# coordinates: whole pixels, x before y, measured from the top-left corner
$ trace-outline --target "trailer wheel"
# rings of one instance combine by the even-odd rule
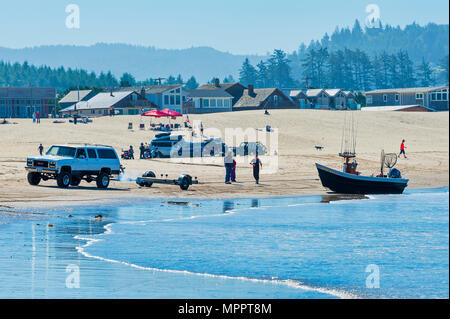
[[[146,172],[141,176],[144,177],[156,177],[155,173],[152,171],[148,171]],[[153,183],[153,182],[146,181],[139,184],[142,186],[151,187]]]
[[[30,185],[34,185],[34,186],[38,185],[41,179],[41,174],[36,172],[29,172],[27,176],[28,181]]]
[[[187,175],[181,175],[178,180],[179,185],[181,190],[188,190],[188,189],[191,184],[192,179],[191,176]]]

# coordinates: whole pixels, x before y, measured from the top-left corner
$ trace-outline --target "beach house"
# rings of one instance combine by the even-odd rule
[[[295,103],[280,90],[276,88],[259,89],[255,89],[253,85],[249,83],[248,88],[244,92],[242,96],[236,103],[233,107],[233,111],[257,110],[258,109],[292,109],[297,107]]]
[[[429,109],[435,111],[444,111],[449,110],[449,85],[445,86],[429,87],[405,88],[381,89],[365,92],[366,102],[366,107],[393,106],[416,106]]]
[[[304,91],[300,90],[291,90],[289,94],[290,97],[295,104],[300,108],[306,108],[308,103],[307,104],[308,99],[306,94]]]
[[[81,116],[98,117],[112,114],[119,115],[135,115],[140,114],[144,110],[152,109],[157,107],[152,102],[144,98],[141,94],[134,91],[112,91],[108,92],[100,92],[90,99],[86,101],[78,102],[60,111],[61,115],[70,115],[77,114]]]
[[[245,89],[247,89],[248,88],[239,83],[220,83],[220,79],[216,78],[213,84],[208,84],[202,85],[197,89],[202,90],[223,90],[225,91],[233,97],[232,102],[234,106],[240,98],[241,98],[243,94]]]
[[[325,90],[321,89],[307,89],[306,94],[310,108],[321,109],[329,109],[330,107],[330,97],[329,95]]]
[[[25,87],[0,87],[0,118],[31,118],[33,114],[39,112],[41,117],[45,118],[56,112],[56,88]]]
[[[183,113],[187,114],[192,113],[204,113],[223,112],[227,112],[232,111],[232,106],[233,96],[226,91],[222,89],[194,89],[196,90],[185,91],[185,100],[183,104]]]

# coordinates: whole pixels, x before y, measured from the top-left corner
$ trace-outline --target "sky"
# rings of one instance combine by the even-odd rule
[[[0,0],[0,46],[14,48],[61,44],[72,45],[91,45],[99,42],[108,43],[124,43],[161,48],[178,49],[201,46],[209,46],[219,50],[236,54],[264,54],[276,48],[291,52],[297,49],[300,43],[320,39],[327,31],[330,35],[337,26],[352,26],[357,18],[364,25],[366,18],[370,15],[378,15],[383,23],[404,26],[413,22],[423,25],[428,23],[449,24],[449,0],[315,0],[311,1],[295,0],[190,0],[170,0],[166,1],[156,0],[21,0],[10,1]],[[79,26],[74,12],[71,8],[72,3],[79,9]]]

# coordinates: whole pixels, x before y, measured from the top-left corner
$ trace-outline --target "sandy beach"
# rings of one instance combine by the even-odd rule
[[[224,184],[223,158],[210,158],[194,164],[189,158],[175,161],[169,159],[133,160],[122,161],[128,176],[140,176],[144,171],[151,170],[158,174],[168,174],[173,179],[184,173],[198,177],[200,185],[194,185],[187,191],[181,192],[177,186],[155,185],[150,188],[141,188],[132,181],[112,181],[108,190],[98,190],[93,183],[89,184],[83,181],[80,186],[67,189],[59,189],[53,179],[42,183],[38,186],[30,186],[26,180],[25,161],[27,156],[38,155],[38,144],[42,143],[46,151],[52,144],[81,143],[92,143],[112,145],[120,156],[121,150],[133,145],[139,158],[138,149],[141,142],[150,142],[156,132],[138,129],[140,122],[148,126],[150,119],[137,116],[122,116],[94,118],[92,123],[75,125],[63,118],[64,123],[53,123],[53,119],[43,119],[40,124],[33,124],[30,119],[9,119],[14,124],[0,125],[0,207],[9,207],[55,205],[78,205],[95,201],[110,201],[125,198],[175,197],[180,198],[227,198],[285,196],[309,194],[323,194],[328,191],[320,184],[314,162],[341,169],[342,159],[337,155],[340,149],[345,112],[308,110],[273,110],[269,116],[259,111],[190,115],[190,121],[202,120],[206,135],[220,131],[223,135],[227,128],[261,128],[267,125],[278,129],[278,144],[271,152],[276,151],[278,158],[278,170],[271,170],[263,166],[260,185],[255,185],[248,158],[237,158],[237,182],[230,185]],[[410,179],[408,188],[427,188],[449,186],[449,112],[422,113],[418,112],[355,112],[357,124],[357,153],[360,173],[365,175],[378,174],[381,148],[388,152],[398,152],[401,140],[406,139],[408,159],[400,158],[396,167],[401,170],[403,176]],[[263,164],[273,159],[261,156]],[[316,150],[315,145],[323,146],[323,150]],[[131,121],[134,130],[127,129]],[[265,133],[269,142],[271,137]]]

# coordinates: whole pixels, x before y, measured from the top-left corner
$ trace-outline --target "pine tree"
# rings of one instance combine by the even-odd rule
[[[246,86],[250,84],[255,84],[257,79],[257,72],[255,68],[251,65],[248,59],[249,58],[246,58],[242,65],[242,66],[239,72],[239,82]]]
[[[420,81],[420,85],[425,87],[433,85],[435,81],[434,82],[433,75],[433,71],[429,62],[426,62],[424,58],[422,58],[422,62],[418,67],[418,80]]]
[[[192,90],[197,89],[199,85],[196,80],[194,76],[191,76],[186,83],[185,88],[188,90]]]

